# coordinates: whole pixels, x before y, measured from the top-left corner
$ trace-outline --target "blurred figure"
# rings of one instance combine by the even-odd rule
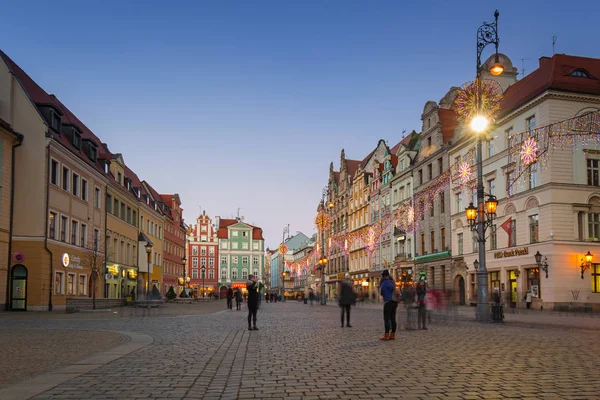
[[[385,332],[384,336],[378,338],[381,340],[395,340],[395,335],[397,327],[396,318],[397,302],[394,293],[396,289],[395,284],[387,269],[382,272],[382,276],[379,284],[380,292],[383,298],[384,305],[383,309]]]
[[[415,296],[416,296],[414,288],[411,284],[406,284],[402,291],[402,300],[404,304],[405,310],[407,314],[406,326],[406,330],[416,330],[415,323]]]
[[[228,309],[232,309],[233,291],[232,287],[231,289],[230,287],[227,292],[227,307]]]
[[[242,296],[240,289],[237,289],[235,293],[236,306],[236,310],[241,310]]]
[[[528,290],[525,295],[524,300],[526,301],[526,305],[527,309],[530,309],[532,301],[532,294],[530,290]]]
[[[309,292],[309,299],[311,308],[313,305],[314,299],[315,301],[315,296],[313,291],[311,288]]]
[[[418,322],[418,329],[427,330],[426,323],[426,306],[427,284],[427,279],[426,275],[422,274],[419,278],[417,285],[416,291],[418,307],[418,314],[417,318]]]
[[[340,282],[339,295],[339,305],[341,308],[341,327],[344,328],[344,313],[346,313],[346,327],[352,327],[350,324],[350,311],[352,303],[354,299],[354,294],[353,289],[348,280],[349,279],[344,279]]]
[[[256,277],[253,275],[249,275],[249,279],[247,283],[247,291],[248,321],[248,330],[258,330],[256,323],[257,318],[258,304],[258,285]]]

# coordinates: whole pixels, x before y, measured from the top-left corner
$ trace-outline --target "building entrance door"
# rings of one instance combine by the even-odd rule
[[[517,280],[516,276],[515,271],[510,271],[509,273],[509,277],[510,299],[510,307],[512,308],[516,308],[517,306]]]
[[[453,297],[454,297],[454,303],[460,305],[465,305],[466,303],[466,290],[464,277],[463,277],[459,275],[455,279],[455,288],[454,286],[455,293]]]
[[[11,305],[10,309],[13,311],[26,311],[27,295],[27,277],[28,273],[26,267],[22,265],[16,265],[12,268],[11,281]]]

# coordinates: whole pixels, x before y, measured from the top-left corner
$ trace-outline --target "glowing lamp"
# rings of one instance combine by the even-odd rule
[[[482,133],[488,127],[489,123],[488,119],[485,116],[481,115],[477,115],[472,120],[470,125],[472,130],[477,133]]]
[[[590,252],[589,250],[585,256],[585,259],[586,263],[591,264],[593,260],[593,256]]]
[[[490,73],[494,76],[498,76],[501,75],[504,71],[504,66],[498,62],[495,62],[490,69]]]
[[[466,212],[467,220],[470,225],[474,224],[477,214],[477,209],[478,208],[474,207],[473,203],[469,203],[471,204],[466,208]]]
[[[333,208],[334,207],[334,203],[333,202],[329,202],[327,206],[329,207],[327,208]]]
[[[498,202],[495,196],[489,196],[485,204],[486,209],[487,213],[490,218],[494,217],[496,213]]]

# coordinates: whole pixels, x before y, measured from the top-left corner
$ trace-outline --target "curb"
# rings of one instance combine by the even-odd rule
[[[139,333],[122,331],[104,331],[107,332],[121,334],[130,338],[130,341],[114,348],[94,355],[58,369],[42,373],[30,378],[8,385],[0,390],[0,399],[23,400],[29,399],[39,395],[65,382],[78,377],[149,345],[155,341],[151,336]]]

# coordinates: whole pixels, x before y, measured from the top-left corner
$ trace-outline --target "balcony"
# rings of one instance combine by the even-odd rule
[[[406,236],[406,232],[397,227],[394,227],[394,235],[395,237],[402,236]]]

